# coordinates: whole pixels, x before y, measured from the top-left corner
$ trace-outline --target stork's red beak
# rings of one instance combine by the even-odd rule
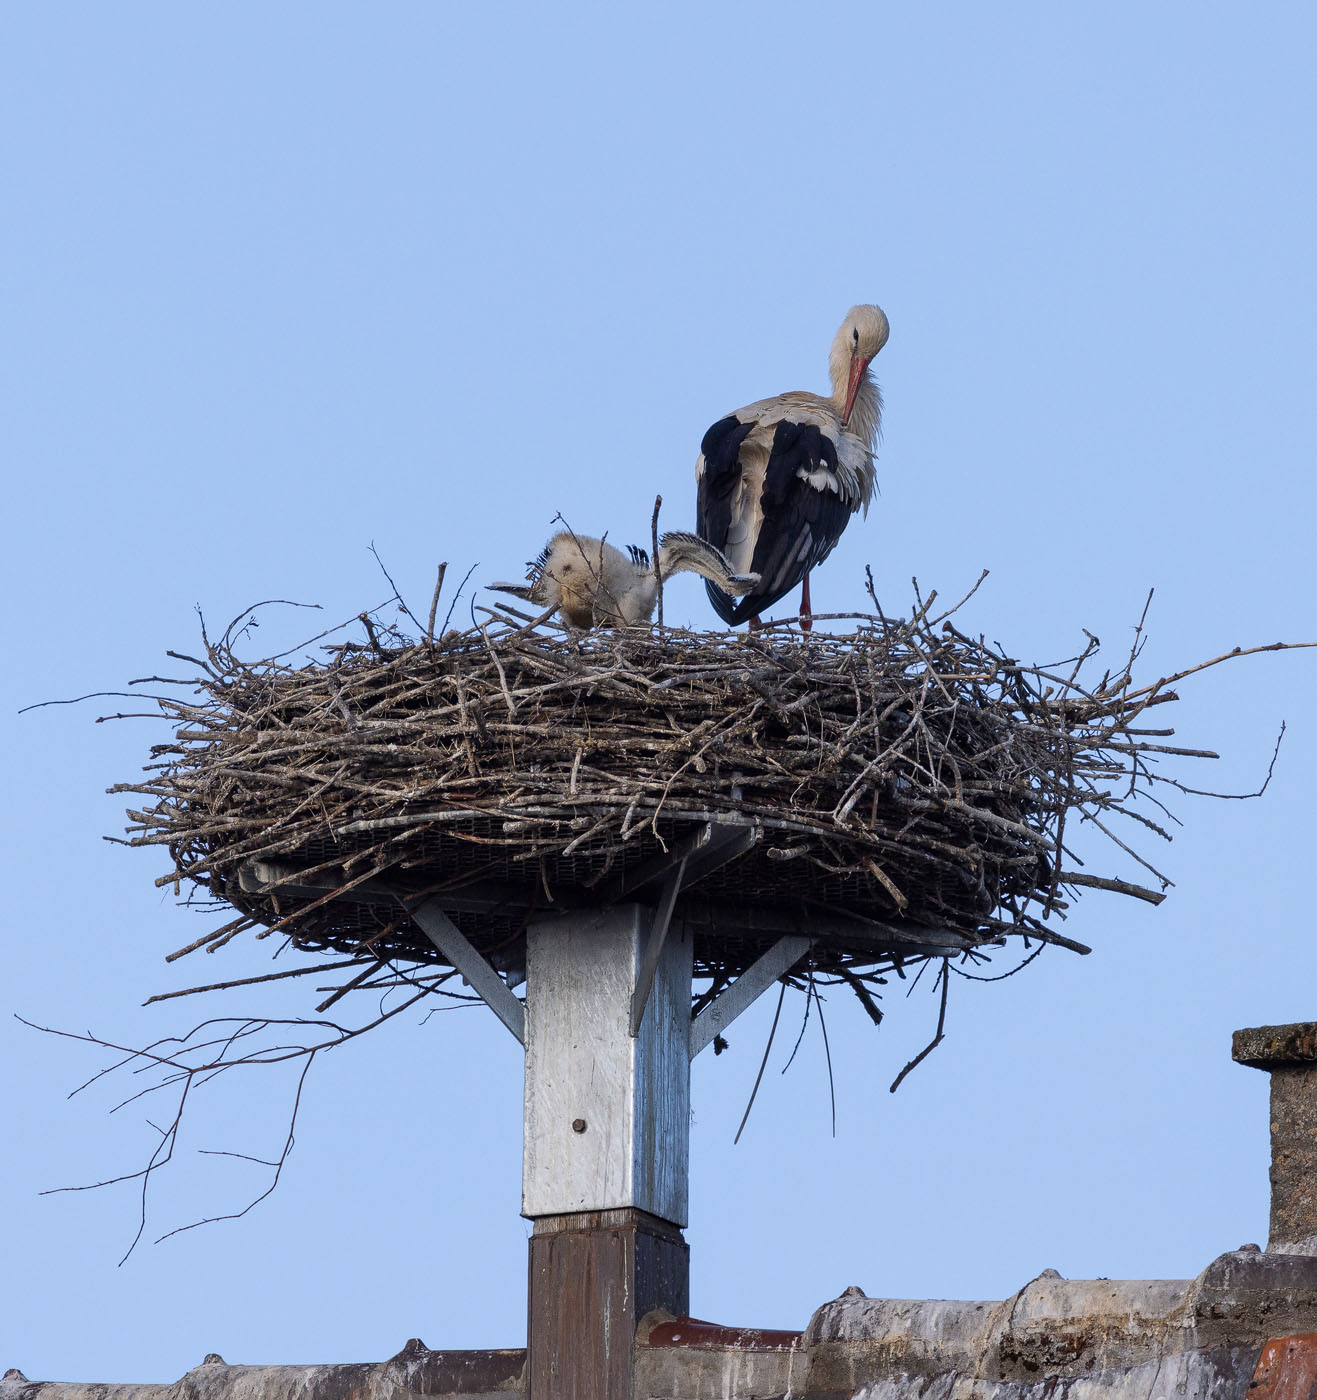
[[[871,358],[864,358],[854,353],[851,360],[847,393],[844,410],[842,417],[842,428],[848,427],[854,404],[863,375],[869,364]]]

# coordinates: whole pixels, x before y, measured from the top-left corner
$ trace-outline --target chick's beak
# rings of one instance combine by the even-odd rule
[[[843,429],[848,427],[858,390],[865,371],[870,363],[872,357],[866,358],[854,352],[851,359],[847,393],[842,420]]]

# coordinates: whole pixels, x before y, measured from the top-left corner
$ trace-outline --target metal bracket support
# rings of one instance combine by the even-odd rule
[[[631,999],[629,1028],[631,1037],[635,1038],[639,1032],[665,940],[669,929],[676,900],[683,884],[689,858],[682,856],[664,887],[649,935]]]
[[[428,902],[410,913],[413,920],[524,1047],[526,1042],[524,1004],[513,993],[495,970],[436,903]]]
[[[617,886],[622,893],[637,890],[662,878],[664,882],[632,998],[630,1016],[630,1033],[633,1038],[638,1035],[677,899],[682,891],[746,852],[759,840],[760,831],[752,825],[708,821],[672,851],[641,866]]]
[[[524,1047],[525,1043],[525,1015],[523,1003],[510,991],[517,974],[510,973],[507,983],[461,932],[444,910],[445,898],[441,896],[429,900],[411,912],[411,918]],[[239,871],[239,885],[248,892],[259,893],[274,886],[292,893],[319,895],[334,893],[335,885],[322,881],[299,882],[291,868],[268,862],[255,862]],[[368,889],[356,888],[344,892],[343,898],[406,906],[405,897],[372,880]]]
[[[692,1059],[776,981],[793,967],[812,945],[814,939],[801,935],[792,935],[781,938],[738,978],[692,1022],[690,1034],[690,1055]]]
[[[612,882],[605,890],[603,903],[613,903],[625,897],[634,897],[641,891],[667,878],[679,863],[685,862],[684,886],[690,886],[748,850],[760,839],[761,830],[749,823],[707,821],[669,850],[646,861]]]

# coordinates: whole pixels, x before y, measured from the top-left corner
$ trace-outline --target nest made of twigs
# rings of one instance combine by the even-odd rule
[[[845,634],[768,631],[753,635],[638,628],[585,634],[493,613],[486,624],[415,642],[365,619],[366,639],[325,645],[322,661],[241,660],[230,632],[207,646],[195,698],[156,697],[177,732],[155,749],[147,780],[121,787],[151,800],[132,813],[131,845],[166,845],[174,866],[161,880],[232,904],[240,916],[179,952],[218,947],[248,928],[283,933],[300,949],[340,952],[376,968],[389,959],[442,965],[444,959],[407,914],[423,896],[440,896],[465,935],[500,966],[516,966],[518,942],[531,918],[611,901],[642,870],[711,821],[751,828],[755,844],[681,894],[674,917],[693,931],[697,972],[725,982],[789,929],[816,935],[811,968],[852,977],[938,944],[967,949],[1015,934],[1081,948],[1055,931],[1078,885],[1160,900],[1160,892],[1066,868],[1066,824],[1129,816],[1160,830],[1132,805],[1160,778],[1152,764],[1160,753],[1194,754],[1156,741],[1170,731],[1146,727],[1147,709],[1173,697],[1165,681],[1135,691],[1127,667],[1090,689],[1079,678],[1096,644],[1061,669],[1024,666],[923,607],[909,620],[854,616]],[[382,885],[406,898],[380,903],[361,894]],[[248,878],[256,861],[277,872],[265,887]]]

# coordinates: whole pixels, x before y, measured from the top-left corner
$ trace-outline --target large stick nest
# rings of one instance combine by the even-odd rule
[[[970,948],[1017,934],[1079,948],[1054,930],[1080,885],[1158,900],[1161,893],[1075,869],[1067,835],[1083,820],[1129,849],[1110,824],[1129,817],[1161,832],[1134,804],[1162,779],[1151,765],[1161,753],[1196,753],[1157,742],[1172,731],[1150,727],[1148,709],[1174,697],[1164,682],[1134,690],[1127,666],[1094,682],[1080,680],[1096,644],[1059,667],[1024,666],[921,606],[908,621],[856,616],[845,635],[768,631],[755,635],[635,629],[584,634],[491,614],[486,624],[417,643],[365,618],[365,640],[327,645],[316,662],[240,659],[233,629],[207,647],[194,698],[156,697],[177,734],[154,749],[147,780],[120,788],[151,799],[133,818],[132,845],[166,845],[174,866],[158,883],[188,886],[233,905],[241,917],[190,946],[217,948],[247,927],[280,931],[301,949],[347,953],[368,968],[390,960],[444,963],[406,911],[437,893],[465,935],[500,966],[515,967],[526,923],[547,914],[610,902],[644,868],[710,821],[749,824],[758,839],[748,851],[683,892],[674,917],[694,934],[697,972],[725,982],[787,930],[817,935],[812,968],[852,978],[933,945]],[[276,866],[273,889],[250,878],[254,861]],[[357,902],[382,885],[416,899]],[[347,897],[316,897],[317,884]]]

